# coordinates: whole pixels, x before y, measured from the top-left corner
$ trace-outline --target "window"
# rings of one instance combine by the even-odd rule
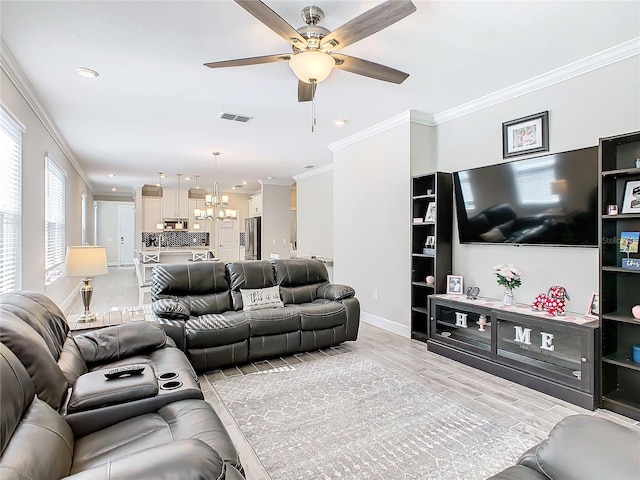
[[[474,197],[469,178],[469,174],[466,170],[458,173],[462,195],[465,206],[465,209],[469,212],[475,209]]]
[[[2,171],[0,178],[0,293],[21,289],[21,224],[22,134],[24,130],[4,109],[0,108],[0,167]]]
[[[62,272],[58,267],[64,262],[65,254],[65,185],[66,181],[65,174],[48,155],[45,158],[46,163],[45,178],[45,285],[48,285],[58,278],[62,276]]]
[[[547,158],[537,159],[535,158],[520,162],[514,162],[511,164],[515,177],[520,205],[543,204],[551,205],[559,203],[560,197],[554,191],[554,187],[557,183],[556,179],[555,162],[555,158]]]

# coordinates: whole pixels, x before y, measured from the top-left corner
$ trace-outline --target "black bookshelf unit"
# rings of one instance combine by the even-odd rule
[[[632,360],[632,345],[640,345],[640,320],[633,317],[631,310],[634,305],[640,304],[640,271],[622,267],[623,261],[628,257],[640,261],[639,253],[628,254],[622,251],[620,241],[623,232],[640,232],[640,212],[624,211],[623,203],[629,182],[640,182],[640,168],[636,168],[636,159],[640,159],[640,132],[600,139],[599,147],[600,171],[600,278],[599,283],[600,299],[601,352],[600,375],[600,406],[640,421],[640,364]],[[611,214],[609,206],[617,206],[618,214]]]
[[[451,173],[436,172],[413,177],[412,182],[411,256],[411,337],[426,342],[429,330],[428,299],[430,294],[446,292],[446,276],[451,273],[452,263],[453,196]],[[427,277],[433,277],[433,283],[427,282]],[[431,215],[435,211],[435,215]]]

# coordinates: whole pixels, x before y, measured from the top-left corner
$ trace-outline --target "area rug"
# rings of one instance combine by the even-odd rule
[[[494,424],[466,407],[427,389],[367,358],[354,353],[345,353],[291,366],[215,381],[213,387],[273,480],[378,479],[382,480],[411,479],[484,479],[514,463],[520,454],[536,443],[535,439]]]

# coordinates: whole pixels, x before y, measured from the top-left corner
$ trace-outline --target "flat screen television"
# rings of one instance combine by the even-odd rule
[[[574,246],[594,247],[598,245],[598,211],[597,207],[598,169],[598,155],[597,146],[519,160],[455,172],[453,176],[459,238],[461,243],[477,243]]]

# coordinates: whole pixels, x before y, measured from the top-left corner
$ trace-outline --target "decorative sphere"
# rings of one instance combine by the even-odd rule
[[[427,276],[426,278],[426,282],[429,284],[433,284],[435,281],[435,280],[434,276]]]
[[[639,320],[640,320],[640,305],[637,305],[632,308],[632,313],[635,318]]]

